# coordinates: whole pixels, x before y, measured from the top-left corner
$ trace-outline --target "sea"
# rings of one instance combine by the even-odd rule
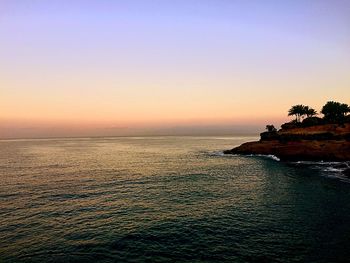
[[[200,262],[350,262],[350,181],[341,173],[347,163],[280,162],[275,156],[253,156],[223,155],[221,151],[258,138],[254,136],[160,136],[156,137],[121,137],[0,140],[0,262]]]

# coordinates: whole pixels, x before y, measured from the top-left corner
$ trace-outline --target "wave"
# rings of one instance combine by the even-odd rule
[[[278,161],[279,163],[280,159],[281,158],[276,157],[278,156],[272,155],[256,154],[252,154],[247,156],[257,157],[261,157],[271,159],[275,161]]]
[[[346,182],[350,183],[350,178],[348,177],[344,174],[345,170],[350,169],[350,162],[335,162],[313,161],[299,161],[297,162],[293,162],[289,163],[294,166],[298,166],[307,167],[314,170],[318,170],[321,174],[322,175],[331,178],[339,179],[345,182]]]
[[[213,151],[215,152],[210,152],[209,155],[211,156],[228,157],[246,156],[251,157],[261,157],[271,159],[275,161],[280,161],[280,160],[277,156],[273,155],[254,154],[247,155],[231,154],[224,154],[224,151]]]
[[[286,162],[289,164],[296,167],[303,167],[318,171],[321,175],[326,177],[340,180],[344,182],[350,183],[350,178],[345,175],[345,171],[350,168],[350,162],[336,162],[314,161],[299,161],[295,162]],[[267,158],[279,162],[281,159],[274,155],[252,154],[248,155],[230,154],[226,154],[222,151],[216,151],[208,153],[210,156],[225,157],[240,157],[244,156],[249,157],[258,157]]]
[[[210,151],[209,156],[214,156],[225,157],[229,155],[225,154],[224,155],[224,151],[213,151],[215,152],[211,152]]]

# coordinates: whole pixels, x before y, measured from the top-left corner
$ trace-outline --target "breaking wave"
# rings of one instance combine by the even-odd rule
[[[317,161],[319,162],[313,161],[300,161],[296,162],[291,162],[292,166],[307,167],[311,169],[319,171],[322,175],[331,178],[339,179],[345,182],[346,182],[350,183],[350,178],[345,175],[345,170],[350,169],[350,162],[329,162]]]

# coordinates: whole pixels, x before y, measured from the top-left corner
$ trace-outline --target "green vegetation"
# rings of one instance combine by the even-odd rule
[[[288,112],[288,116],[292,116],[295,115],[296,117],[295,122],[300,123],[302,118],[305,116],[310,117],[317,115],[317,113],[314,109],[304,105],[300,104],[298,105],[296,105],[292,106]]]
[[[266,125],[266,130],[269,132],[275,132],[278,130],[273,126],[275,125]]]
[[[303,126],[309,126],[328,123],[342,123],[347,122],[350,118],[347,114],[350,113],[350,107],[346,104],[333,101],[329,101],[322,107],[321,113],[324,115],[323,118],[315,117],[318,114],[317,111],[310,107],[301,104],[295,105],[290,108],[288,112],[288,116],[294,116],[297,118],[289,123],[291,125],[298,125],[303,124]],[[305,115],[307,117],[304,119]]]
[[[317,115],[317,111],[312,108],[311,108],[307,106],[305,106],[304,111],[305,109],[305,114],[307,117],[308,118],[313,117]]]
[[[324,116],[324,118],[327,122],[332,123],[341,123],[345,121],[346,114],[350,112],[350,107],[346,104],[332,101],[328,101],[323,107],[321,111],[321,112]]]
[[[304,110],[304,106],[300,104],[301,105],[296,105],[292,106],[288,112],[288,116],[293,116],[294,114],[296,118],[295,120],[296,122],[300,122],[301,117],[303,114]]]
[[[295,119],[287,123],[282,124],[281,127],[283,129],[289,129],[299,127],[306,127],[325,124],[339,124],[350,123],[350,108],[348,104],[332,101],[328,101],[322,108],[320,112],[324,116],[321,118],[317,116],[318,114],[316,110],[308,106],[301,104],[295,105],[290,108],[288,112],[288,116],[295,116]],[[273,132],[273,125],[266,125],[267,132]]]

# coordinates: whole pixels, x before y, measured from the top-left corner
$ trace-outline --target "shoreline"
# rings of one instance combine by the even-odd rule
[[[305,161],[318,162],[350,162],[350,123],[345,124],[332,124],[316,125],[308,127],[300,127],[288,129],[283,128],[278,131],[277,130],[260,133],[260,141],[253,141],[244,143],[239,146],[232,149],[223,151],[224,154],[255,155],[276,156],[279,160],[289,162],[301,162]],[[350,178],[350,167],[344,170],[343,174]]]
[[[274,155],[282,161],[316,161],[335,162],[333,161],[341,162],[350,161],[350,142],[345,140],[329,140],[323,141],[309,140],[293,141],[283,142],[276,140],[272,140],[270,141],[256,141],[243,143],[243,144],[230,150],[225,150],[223,154],[260,155]]]

